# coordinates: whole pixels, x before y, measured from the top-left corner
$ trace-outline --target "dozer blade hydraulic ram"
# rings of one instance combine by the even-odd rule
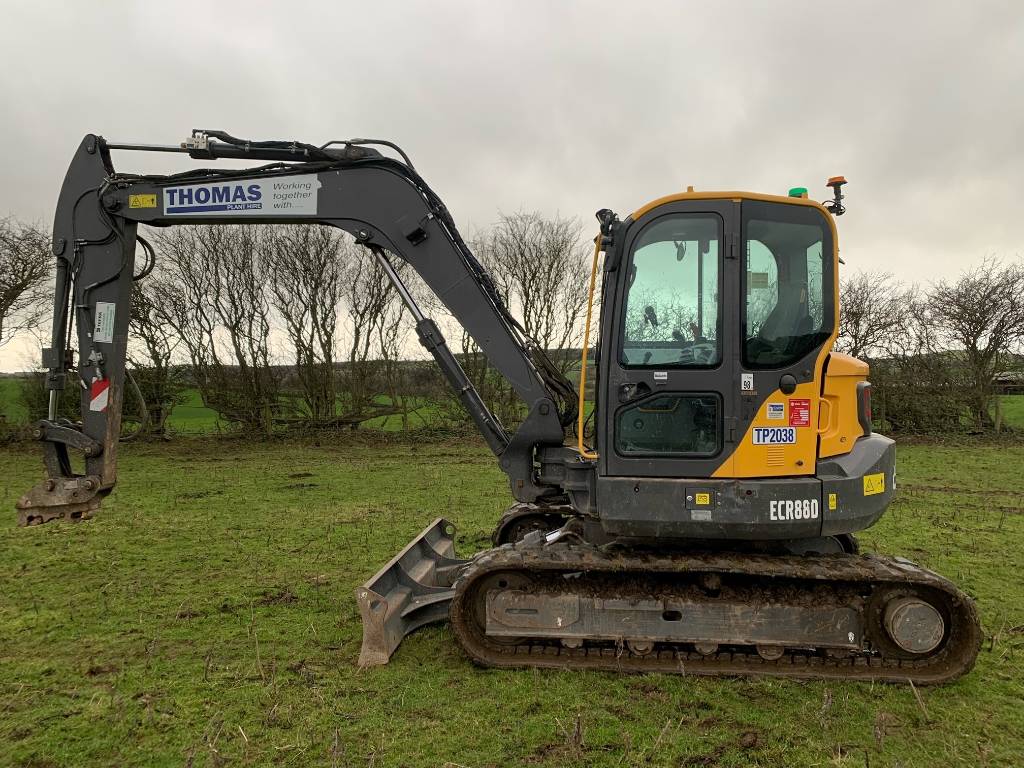
[[[454,548],[455,527],[443,518],[437,518],[371,579],[355,590],[363,624],[363,641],[358,663],[362,667],[386,664],[397,647],[407,635],[425,624],[446,620],[454,591],[451,585],[469,561],[456,558]]]

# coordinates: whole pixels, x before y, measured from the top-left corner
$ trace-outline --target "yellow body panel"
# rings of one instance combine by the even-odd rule
[[[819,401],[819,388],[816,380],[799,384],[791,395],[785,395],[778,389],[762,404],[749,429],[733,452],[712,475],[717,478],[780,477],[809,475],[814,474],[817,448],[817,432]],[[779,445],[754,445],[752,437],[754,427],[787,427],[792,425],[793,401],[807,401],[806,426],[795,426],[796,440],[795,444]],[[769,419],[769,405],[783,405],[783,419]]]
[[[823,397],[824,405],[820,410],[818,429],[821,436],[820,453],[821,458],[844,454],[851,450],[856,439],[865,433],[858,416],[857,385],[868,379],[869,367],[866,363],[850,356],[833,352],[829,359],[825,380]]]

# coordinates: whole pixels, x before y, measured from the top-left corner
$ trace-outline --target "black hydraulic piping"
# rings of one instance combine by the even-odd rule
[[[434,321],[424,315],[393,266],[384,250],[378,246],[368,245],[369,249],[414,318],[417,334],[421,343],[431,354],[495,455],[501,455],[509,445],[510,438],[493,413],[489,410],[463,368],[449,348],[441,331]]]

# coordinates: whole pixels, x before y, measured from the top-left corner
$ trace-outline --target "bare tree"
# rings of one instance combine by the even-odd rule
[[[540,349],[549,355],[563,375],[578,364],[578,348],[582,342],[588,283],[590,247],[585,241],[581,223],[575,218],[546,218],[538,212],[501,215],[494,227],[475,236],[469,244],[490,274],[498,294]],[[501,421],[511,426],[523,417],[521,405],[510,387],[493,368],[463,328],[461,332],[461,363],[485,402]],[[458,407],[445,409],[452,413],[462,413]]]
[[[695,305],[680,296],[678,291],[673,291],[668,295],[650,289],[635,288],[630,292],[625,319],[625,337],[632,341],[670,341],[681,338],[681,334],[689,334],[694,337],[692,328],[696,328],[697,315]],[[705,329],[705,338],[715,339],[716,330],[713,324]]]
[[[926,291],[904,290],[898,293],[898,307],[886,296],[874,296],[875,303],[865,300],[863,306],[889,308],[875,313],[876,322],[861,325],[860,350],[877,350],[877,358],[872,360],[872,376],[880,415],[897,431],[936,432],[960,431],[965,416],[974,429],[988,431],[998,426],[992,414],[995,397],[995,376],[1015,362],[1014,352],[1024,340],[1024,267],[1020,264],[1006,265],[994,259],[987,259],[954,280],[937,281]],[[880,322],[877,315],[889,315],[888,321]],[[874,327],[875,335],[863,331]]]
[[[994,425],[991,413],[994,377],[1006,366],[1014,349],[1024,341],[1024,265],[1018,263],[1006,264],[988,257],[977,266],[965,272],[954,281],[940,281],[934,284],[928,296],[928,319],[935,332],[939,345],[951,351],[957,358],[965,374],[972,418],[977,429],[991,429]]]
[[[496,225],[482,240],[482,258],[510,309],[518,315],[528,335],[536,340],[541,349],[558,353],[581,344],[583,332],[582,323],[587,297],[590,246],[585,243],[581,222],[575,218],[546,218],[537,212],[502,215]],[[577,363],[571,357],[558,354],[559,362],[563,373]]]
[[[389,403],[380,403],[377,397],[388,393],[389,387],[386,381],[389,371],[393,377],[396,371],[393,363],[401,348],[402,331],[399,325],[404,311],[396,291],[369,251],[350,243],[344,250],[343,301],[348,332],[347,359],[342,379],[347,418],[356,421],[376,416],[400,413],[403,406],[394,400]],[[400,276],[407,276],[410,269],[397,259],[391,260]]]
[[[0,346],[4,345],[20,332],[37,327],[48,313],[49,303],[45,296],[53,262],[49,236],[38,227],[7,218],[0,220]]]
[[[193,373],[204,402],[228,420],[269,433],[278,404],[279,374],[272,368],[270,348],[271,307],[268,295],[269,278],[259,252],[263,233],[257,225],[183,227],[171,229],[158,238],[160,254],[155,282],[162,299],[155,311],[179,334],[191,360]]]
[[[381,363],[381,382],[388,400],[401,418],[403,429],[409,429],[409,404],[407,400],[407,366],[403,364],[402,356],[409,336],[409,324],[406,309],[395,291],[390,291],[389,298],[379,319],[375,324],[375,328]],[[411,270],[391,260],[401,277]]]
[[[130,394],[125,409],[127,414],[132,410],[130,400],[140,396],[143,402],[134,406],[146,417],[139,427],[144,433],[166,435],[167,420],[175,405],[180,404],[185,387],[183,371],[172,360],[182,341],[174,327],[163,320],[158,308],[165,299],[160,285],[144,280],[133,285],[131,300],[132,305],[130,325],[132,340],[126,354],[131,376],[140,391],[134,395]]]
[[[911,319],[908,315],[914,298],[914,290],[907,288],[895,280],[890,272],[858,272],[841,281],[839,334],[836,344],[836,350],[861,358],[869,358],[881,353],[893,344],[904,334]]]
[[[961,418],[968,410],[962,371],[953,355],[943,348],[930,316],[929,297],[916,289],[906,289],[905,306],[901,307],[902,326],[889,335],[883,346],[877,349],[871,362],[874,413],[889,429],[904,433],[934,434],[961,431]]]
[[[337,391],[335,371],[336,336],[341,300],[345,292],[346,262],[352,257],[354,250],[339,231],[324,226],[308,225],[277,226],[269,230],[262,241],[262,256],[270,276],[271,302],[283,320],[295,357],[295,369],[309,418],[316,422],[331,421],[337,414]]]
[[[961,415],[966,411],[962,378],[953,358],[944,350],[932,322],[928,297],[917,288],[899,283],[888,272],[859,272],[840,281],[840,322],[836,350],[870,361],[875,415],[890,429],[906,433],[931,433],[952,432],[960,429]]]

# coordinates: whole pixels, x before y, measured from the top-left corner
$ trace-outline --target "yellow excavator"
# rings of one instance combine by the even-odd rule
[[[497,524],[492,548],[463,560],[454,553],[454,525],[438,518],[355,593],[365,627],[360,664],[386,664],[405,636],[426,623],[447,619],[467,656],[483,666],[575,668],[719,675],[760,675],[942,683],[972,668],[982,636],[974,603],[951,582],[904,559],[859,554],[854,534],[880,519],[896,490],[894,442],[873,432],[867,364],[832,351],[839,317],[837,217],[844,212],[843,177],[830,178],[831,198],[819,205],[800,187],[784,195],[689,191],[660,198],[623,217],[599,210],[587,323],[599,298],[598,332],[582,355],[579,388],[569,382],[506,307],[487,272],[461,237],[449,212],[400,148],[388,141],[357,139],[324,143],[242,140],[222,131],[197,130],[181,145],[122,144],[87,134],[70,164],[58,203],[52,240],[57,273],[51,346],[43,352],[51,412],[37,427],[48,475],[17,502],[20,524],[89,518],[115,485],[132,283],[150,273],[157,254],[136,227],[248,223],[319,224],[341,228],[372,253],[411,313],[420,341],[435,359],[508,478],[515,503]],[[393,267],[396,258],[409,264],[465,328],[522,401],[523,421],[511,430],[489,410],[431,318],[426,316]],[[185,153],[199,160],[246,159],[262,163],[242,170],[203,168],[167,176],[116,172],[111,153],[121,150]],[[81,422],[57,419],[58,392],[68,385],[81,390]],[[593,370],[594,408],[585,414],[582,392]],[[72,471],[71,450],[84,456],[84,472]],[[137,246],[146,257],[136,272]]]

